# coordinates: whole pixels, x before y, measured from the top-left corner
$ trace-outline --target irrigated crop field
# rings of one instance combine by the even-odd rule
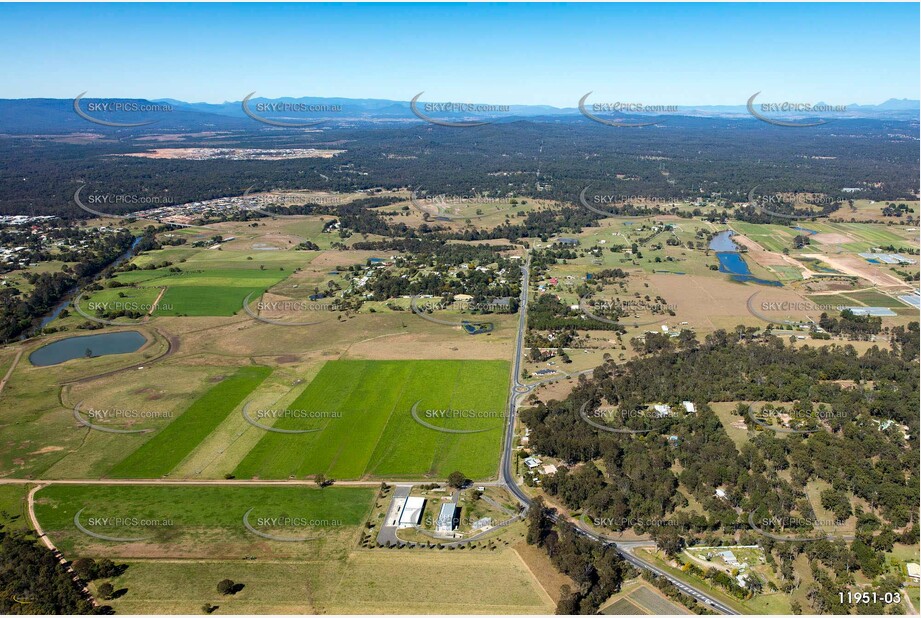
[[[509,369],[506,361],[443,361],[328,361],[317,376],[288,408],[321,414],[286,416],[274,419],[274,428],[290,430],[320,429],[314,432],[297,434],[268,432],[243,460],[234,472],[237,477],[284,478],[322,474],[335,478],[386,477],[408,478],[443,477],[457,469],[474,479],[495,475],[502,433]],[[412,407],[417,403],[418,416],[426,421],[426,410],[456,409],[476,412],[478,417],[427,419],[428,423],[454,431],[479,431],[475,433],[444,432],[419,424],[412,416]]]

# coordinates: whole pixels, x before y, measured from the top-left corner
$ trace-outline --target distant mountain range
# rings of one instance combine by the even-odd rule
[[[462,111],[445,110],[431,104],[431,99],[420,97],[414,111],[410,101],[312,97],[269,99],[255,96],[246,102],[251,115],[268,121],[264,126],[283,126],[322,120],[326,126],[338,123],[420,121],[418,114],[440,122],[468,122],[479,119],[494,122],[505,122],[524,119],[577,120],[583,118],[578,107],[558,107],[538,105],[509,105],[497,111],[466,110]],[[140,128],[145,130],[241,130],[259,128],[257,122],[244,111],[242,101],[226,102],[218,104],[188,102],[166,98],[153,100],[114,98],[82,98],[79,103],[80,110],[89,117],[117,124],[153,123]],[[0,99],[0,133],[72,132],[105,129],[105,124],[95,124],[75,112],[73,99]],[[890,99],[878,105],[846,105],[845,110],[821,113],[763,112],[767,116],[786,119],[805,118],[822,118],[828,120],[865,119],[905,121],[919,119],[921,101],[906,99]],[[587,97],[585,109],[597,115],[626,122],[631,118],[682,116],[754,120],[745,105],[679,106],[667,112],[651,113],[597,112],[593,105],[603,101]],[[771,100],[760,96],[754,107],[760,113],[762,104]],[[158,111],[142,111],[152,106],[162,108]]]
[[[365,99],[302,97],[273,99],[254,98],[249,101],[250,108],[263,104],[277,104],[315,106],[342,106],[342,111],[337,113],[344,118],[414,118],[409,102],[383,99]],[[846,105],[847,112],[834,112],[835,117],[876,118],[899,116],[904,119],[917,118],[921,109],[921,100],[893,99],[878,105],[866,105],[850,104]],[[516,118],[542,116],[568,116],[581,114],[577,106],[561,108],[543,105],[509,105],[508,111],[494,112],[471,112],[463,115],[470,117],[482,116],[492,118],[501,117]],[[156,101],[172,104],[178,109],[192,110],[231,116],[242,117],[246,115],[243,111],[241,101],[227,102],[217,104],[184,102],[173,99],[160,99]],[[677,106],[678,114],[690,116],[715,116],[720,117],[749,116],[747,105],[693,106]],[[459,115],[453,112],[426,112],[424,107],[426,99],[421,99],[416,108],[433,117],[451,117]],[[585,104],[590,112],[593,101],[590,97]],[[626,115],[661,115],[654,113],[622,114]],[[822,101],[812,105],[828,105]],[[791,117],[797,114],[788,113]]]

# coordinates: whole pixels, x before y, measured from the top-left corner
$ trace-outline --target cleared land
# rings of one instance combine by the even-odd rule
[[[411,553],[382,550],[354,551],[331,560],[268,562],[231,560],[225,561],[128,561],[126,573],[112,581],[116,588],[127,592],[111,603],[118,613],[140,613],[197,614],[205,602],[218,606],[220,614],[319,614],[323,613],[448,614],[550,614],[555,607],[512,550],[505,548],[494,552],[442,552]],[[216,583],[225,577],[244,584],[244,589],[230,597],[216,593]]]

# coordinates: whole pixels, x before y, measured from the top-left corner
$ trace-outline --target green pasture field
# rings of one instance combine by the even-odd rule
[[[315,256],[316,252],[284,251],[239,251],[181,247],[145,252],[131,261],[141,269],[117,273],[112,280],[121,283],[123,287],[105,289],[94,293],[80,302],[85,311],[93,303],[130,300],[150,305],[163,288],[167,288],[154,314],[158,316],[230,316],[239,312],[247,295],[257,296],[290,276],[295,269],[308,263]],[[146,270],[146,266],[161,264],[166,261],[172,263],[169,267]],[[169,268],[179,268],[181,272],[171,272]],[[103,280],[103,286],[107,285],[111,280]],[[119,293],[124,294],[126,298],[120,300]]]
[[[164,294],[158,306],[156,314],[162,316],[231,316],[240,311],[247,296],[251,293],[255,299],[270,286],[252,287],[224,286],[185,286],[181,287],[170,287]]]
[[[331,537],[345,532],[354,533],[369,515],[376,492],[373,488],[339,487],[270,486],[82,485],[51,485],[36,493],[36,516],[47,534],[66,552],[80,553],[88,547],[117,547],[126,541],[100,541],[76,528],[74,517],[80,510],[79,524],[91,532],[120,539],[155,539],[176,551],[183,551],[183,544],[204,541],[214,535],[224,543],[232,541],[263,543],[262,539],[246,529],[242,519],[249,509],[248,523],[259,531],[285,538]],[[288,546],[287,542],[277,541],[279,545]]]
[[[444,478],[452,471],[459,470],[475,480],[495,475],[503,429],[509,370],[507,361],[376,361],[339,360],[327,362],[316,377],[288,408],[292,410],[323,414],[308,418],[286,415],[261,421],[281,429],[321,429],[313,433],[291,434],[268,432],[243,460],[233,473],[240,478],[286,478],[322,474],[334,478]],[[481,417],[428,418],[425,410],[448,409],[474,410]],[[417,401],[419,417],[431,424],[461,430],[486,429],[478,433],[445,433],[421,425],[412,418],[411,409]]]
[[[16,484],[12,485],[0,485],[0,526],[8,530],[19,529],[29,529],[29,524],[26,502],[27,495],[30,490],[30,486],[22,484]]]
[[[913,246],[906,238],[903,231],[898,228],[890,229],[890,226],[862,223],[834,223],[827,226],[829,227],[847,233],[855,235],[864,242],[873,243],[877,245],[884,245],[893,244],[897,246],[901,244],[907,247]]]
[[[842,295],[847,298],[854,299],[860,304],[877,307],[904,308],[908,307],[896,298],[876,291],[868,291],[850,292]]]
[[[131,454],[113,467],[108,476],[119,478],[148,478],[159,477],[169,473],[211,433],[243,399],[268,377],[272,370],[267,367],[254,366],[241,368],[217,384],[198,399],[177,418]]]
[[[737,221],[732,221],[732,228],[739,233],[750,238],[769,251],[782,252],[784,248],[792,249],[793,238],[797,235],[805,233],[786,226],[774,224],[759,224]],[[802,227],[810,229],[817,229],[805,223]]]

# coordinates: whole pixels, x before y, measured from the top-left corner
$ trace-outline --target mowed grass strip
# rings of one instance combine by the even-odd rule
[[[376,490],[372,488],[340,487],[319,488],[300,486],[242,486],[68,485],[49,485],[36,494],[36,515],[46,531],[75,531],[73,516],[83,508],[80,519],[85,526],[92,519],[115,518],[157,521],[169,520],[174,528],[226,528],[246,534],[242,521],[243,515],[252,507],[250,519],[254,524],[261,518],[301,518],[315,523],[332,522],[342,526],[358,526],[368,517]]]
[[[266,366],[241,367],[232,375],[222,380],[198,399],[182,414],[127,457],[113,467],[108,476],[118,478],[155,478],[167,474],[176,466],[238,406],[242,401],[270,375],[272,370]]]
[[[288,407],[293,411],[324,412],[325,419],[282,417],[275,422],[274,427],[287,429],[323,428],[317,432],[302,434],[267,433],[233,472],[238,477],[280,478],[312,476],[321,473],[333,478],[390,477],[412,478],[441,477],[458,468],[472,478],[484,478],[495,474],[504,423],[502,418],[507,394],[509,364],[505,361],[328,361],[302,394]],[[411,408],[417,402],[420,417],[428,423],[452,429],[488,429],[479,433],[444,433],[421,425],[411,418]],[[427,415],[428,410],[470,410],[484,416],[444,418]]]

